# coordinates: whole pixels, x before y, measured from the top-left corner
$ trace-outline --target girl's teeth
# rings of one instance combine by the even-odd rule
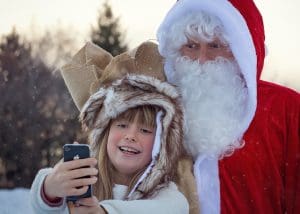
[[[132,153],[137,154],[139,153],[139,151],[131,148],[125,147],[119,147],[121,151]]]

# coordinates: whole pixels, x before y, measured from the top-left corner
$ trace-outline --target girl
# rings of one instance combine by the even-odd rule
[[[99,63],[96,70],[101,70],[99,79],[91,82],[91,88],[97,88],[95,93],[90,96],[83,106],[77,101],[81,99],[75,96],[73,86],[69,85],[65,74],[63,74],[68,87],[77,105],[81,109],[80,120],[85,130],[90,131],[89,140],[93,158],[77,160],[64,163],[59,163],[52,169],[41,170],[36,177],[31,189],[31,199],[34,210],[39,213],[67,213],[66,203],[63,198],[70,195],[80,195],[86,192],[88,185],[93,184],[94,196],[90,198],[80,199],[71,209],[71,213],[188,213],[189,209],[186,199],[178,190],[174,183],[178,160],[184,153],[182,142],[182,113],[178,94],[175,88],[166,82],[162,70],[162,63],[155,44],[148,42],[143,44],[132,52],[122,54],[110,60],[102,71]],[[88,43],[84,48],[85,60],[90,52],[97,56],[86,61],[95,61],[108,56],[104,51]],[[74,65],[67,65],[72,71],[76,70]],[[93,166],[88,168],[79,168],[83,166]],[[90,176],[90,178],[80,178],[84,176]],[[81,72],[85,69],[81,67]],[[97,171],[95,166],[97,161]]]

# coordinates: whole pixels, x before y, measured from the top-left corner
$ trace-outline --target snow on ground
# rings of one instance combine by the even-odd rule
[[[29,201],[29,189],[21,188],[15,188],[17,189],[10,190],[4,189],[0,189],[0,214],[31,214],[33,213],[30,206]]]

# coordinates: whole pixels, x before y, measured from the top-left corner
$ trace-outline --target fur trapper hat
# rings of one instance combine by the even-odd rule
[[[156,189],[160,188],[166,184],[176,169],[178,160],[183,150],[183,127],[182,129],[183,117],[182,109],[179,99],[179,95],[175,87],[167,82],[163,70],[162,58],[158,52],[157,45],[151,42],[145,42],[132,51],[124,53],[114,57],[101,48],[91,43],[87,43],[74,57],[71,62],[62,68],[62,75],[76,105],[81,110],[80,119],[84,128],[90,131],[90,143],[93,156],[97,156],[103,132],[109,124],[110,120],[115,118],[128,109],[143,105],[154,105],[162,108],[162,114],[160,122],[161,134],[157,130],[159,141],[158,150],[154,157],[152,154],[152,161],[136,185],[134,189],[128,196],[127,200],[139,199],[149,194],[154,193]]]

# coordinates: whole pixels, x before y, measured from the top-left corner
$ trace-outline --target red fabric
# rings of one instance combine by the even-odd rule
[[[246,22],[252,37],[254,45],[256,50],[257,60],[257,80],[259,80],[262,70],[264,64],[265,52],[265,47],[264,43],[265,39],[264,26],[262,17],[259,11],[256,6],[252,0],[229,0],[229,1],[241,14],[244,18]]]
[[[48,198],[46,194],[45,193],[44,186],[44,182],[43,185],[41,189],[41,197],[42,199],[48,206],[53,207],[57,207],[62,205],[63,203],[63,198],[57,198],[52,200]]]
[[[244,137],[246,143],[242,149],[236,150],[232,156],[225,158],[219,162],[219,173],[221,189],[221,213],[286,213],[290,214],[295,213],[300,213],[300,144],[299,140],[300,130],[300,94],[289,89],[270,83],[260,81],[258,85],[258,104],[256,113],[254,119],[251,124]]]

